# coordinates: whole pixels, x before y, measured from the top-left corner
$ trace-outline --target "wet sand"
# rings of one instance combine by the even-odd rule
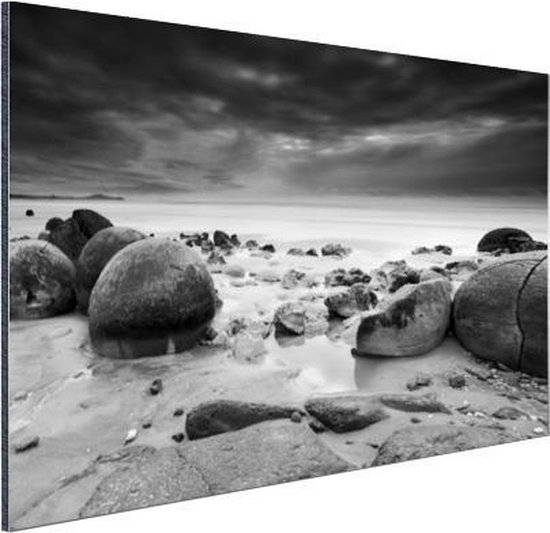
[[[489,415],[500,407],[512,404],[530,415],[530,419],[497,422],[516,434],[518,439],[536,437],[540,426],[547,432],[547,405],[542,399],[548,391],[543,384],[521,385],[517,374],[495,369],[469,355],[451,336],[427,356],[390,359],[357,359],[352,356],[357,322],[346,327],[336,320],[326,334],[310,337],[278,338],[272,333],[266,341],[267,353],[252,364],[235,361],[224,347],[199,346],[186,353],[128,361],[109,360],[93,354],[89,342],[86,317],[76,313],[48,319],[11,322],[10,329],[10,436],[14,439],[33,434],[40,435],[40,445],[31,451],[10,456],[10,511],[13,527],[20,528],[75,518],[111,465],[93,463],[97,457],[120,449],[129,430],[139,430],[133,445],[147,445],[160,448],[173,445],[172,435],[184,431],[185,416],[173,416],[177,409],[187,410],[202,402],[218,398],[300,406],[310,395],[360,390],[370,392],[406,392],[406,383],[420,373],[430,374],[434,382],[428,389],[453,410],[452,420],[469,425],[496,423]],[[252,285],[243,285],[224,273],[212,274],[223,304],[212,325],[220,331],[232,318],[270,316],[281,303],[309,295],[326,295],[332,291],[321,284],[325,274],[335,268],[359,267],[367,271],[390,259],[405,259],[413,266],[433,265],[471,256],[481,234],[511,218],[507,209],[494,210],[474,222],[468,217],[464,226],[448,222],[464,220],[464,214],[450,212],[445,224],[440,211],[441,223],[406,210],[398,223],[391,221],[391,214],[361,213],[357,206],[342,213],[341,205],[321,212],[318,208],[274,208],[263,218],[256,207],[242,214],[242,208],[193,205],[167,207],[162,217],[142,217],[136,205],[119,202],[108,205],[89,205],[118,224],[177,238],[180,231],[221,229],[238,233],[242,241],[251,238],[275,244],[278,252],[263,258],[241,249],[227,258],[228,263],[241,265]],[[319,436],[328,447],[355,467],[370,466],[381,443],[396,429],[410,425],[411,413],[399,413],[364,430],[342,434],[326,432]],[[12,236],[36,235],[50,216],[70,216],[70,208],[56,202],[32,204],[37,215],[31,219],[20,215],[27,202],[12,202]],[[320,283],[316,288],[283,289],[280,284],[257,281],[249,274],[268,269],[282,275],[292,267],[308,273]],[[285,251],[292,246],[317,247],[328,242],[339,242],[354,248],[347,258],[287,256]],[[495,373],[496,378],[487,381],[467,372],[466,388],[449,388],[448,376],[466,369]],[[441,254],[409,255],[414,246],[447,243],[457,251],[451,258]],[[528,223],[521,226],[545,241],[545,211],[529,211]],[[448,414],[418,414],[423,424],[449,422]],[[153,379],[163,379],[163,393],[153,397],[147,391]],[[466,404],[473,406],[470,413],[455,411]],[[519,399],[512,401],[508,395],[517,390]],[[151,421],[152,428],[142,429],[143,421]],[[520,211],[513,211],[515,218],[526,215]]]

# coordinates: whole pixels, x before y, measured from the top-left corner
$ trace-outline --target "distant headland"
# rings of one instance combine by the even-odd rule
[[[53,200],[99,200],[118,201],[122,201],[125,199],[120,196],[114,196],[102,194],[93,194],[85,196],[67,195],[57,195],[53,194],[49,195],[35,194],[10,194],[10,199],[30,199]]]

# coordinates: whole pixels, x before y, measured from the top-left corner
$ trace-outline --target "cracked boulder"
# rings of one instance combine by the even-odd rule
[[[545,243],[534,241],[530,235],[521,229],[513,228],[500,228],[487,232],[479,242],[477,248],[478,252],[494,252],[517,253],[534,251],[539,250],[546,250],[547,246]]]
[[[76,301],[74,289],[75,283],[75,269],[73,263],[59,248],[45,241],[28,239],[10,243],[10,318],[31,319],[49,317],[68,312],[74,309]]]
[[[429,457],[516,441],[518,437],[507,431],[493,428],[483,427],[440,425],[427,425],[425,426],[414,426],[396,431],[381,446],[372,466],[376,466]]]
[[[136,230],[123,227],[108,227],[96,233],[85,245],[80,255],[76,264],[76,294],[78,306],[81,311],[86,313],[88,308],[90,294],[99,276],[106,265],[115,254],[127,246],[132,243],[145,238],[144,234]]]
[[[427,353],[439,345],[445,337],[449,325],[451,310],[451,285],[448,280],[438,279],[413,285],[406,285],[382,301],[375,311],[363,317],[357,332],[357,346],[355,354],[359,356],[412,356]]]
[[[116,358],[132,358],[177,353],[190,348],[203,335],[215,313],[216,307],[216,295],[211,277],[204,263],[198,254],[181,242],[155,238],[148,238],[128,245],[111,259],[100,275],[91,293],[89,305],[89,329],[92,346],[100,355]]]
[[[547,252],[529,252],[499,260],[481,269],[470,277],[457,291],[454,302],[453,318],[455,335],[463,346],[478,357],[499,362],[512,369],[539,376],[547,376],[547,340],[548,336],[547,313]]]

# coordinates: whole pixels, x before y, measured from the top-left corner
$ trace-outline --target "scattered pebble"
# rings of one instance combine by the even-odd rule
[[[152,421],[150,419],[146,419],[148,420],[143,421],[141,427],[144,429],[148,429],[152,427]]]
[[[414,391],[424,387],[429,387],[432,383],[432,379],[429,375],[423,374],[418,374],[417,376],[408,382],[407,381],[406,388],[410,391]]]
[[[129,430],[123,442],[124,445],[128,444],[134,441],[136,438],[138,434],[138,433],[137,429],[134,428]]]
[[[466,380],[464,374],[452,374],[448,379],[449,386],[453,388],[458,389],[463,388],[466,384]]]
[[[302,415],[299,411],[295,411],[291,414],[290,419],[291,421],[295,423],[300,423],[302,419]]]
[[[411,423],[418,424],[416,423],[421,423],[422,420],[420,418],[416,417],[413,417],[410,419]]]
[[[180,408],[178,408],[174,411],[173,416],[175,417],[179,417],[183,415],[184,413],[184,409]]]
[[[184,439],[185,437],[183,433],[177,433],[171,436],[172,440],[173,440],[177,443],[181,443]]]
[[[12,446],[15,453],[20,453],[25,452],[34,448],[38,446],[40,441],[39,436],[35,435],[30,435],[32,436],[25,437],[18,441],[14,442]]]
[[[162,380],[157,378],[158,379],[153,380],[153,381],[149,387],[149,393],[152,395],[158,395],[163,389],[163,384]]]
[[[315,419],[314,419],[309,422],[309,426],[315,434],[316,433],[321,433],[325,432],[326,428],[325,427],[322,423]]]

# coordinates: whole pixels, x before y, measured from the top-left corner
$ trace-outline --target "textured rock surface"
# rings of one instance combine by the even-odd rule
[[[186,432],[190,440],[200,439],[222,433],[238,430],[264,421],[290,417],[297,407],[292,407],[227,400],[215,400],[200,404],[189,411],[186,422]]]
[[[91,294],[89,308],[89,327],[92,344],[95,350],[102,355],[118,358],[138,357],[180,352],[192,346],[208,326],[215,313],[215,293],[212,280],[201,258],[191,249],[180,242],[151,238],[133,243],[116,254],[101,273]]]
[[[539,250],[545,250],[547,246],[543,243],[534,241],[531,236],[524,231],[516,228],[498,228],[487,233],[479,242],[477,247],[478,251],[485,252],[496,252],[498,251],[512,253],[518,253]]]
[[[119,468],[102,480],[97,488],[80,512],[79,516],[83,518],[137,509],[150,506],[170,503],[194,498],[207,496],[211,494],[207,485],[195,468],[182,459],[175,448],[167,448],[155,452],[138,455],[126,465]]]
[[[82,233],[76,219],[70,218],[51,229],[48,238],[49,242],[58,247],[68,257],[73,260],[76,260],[79,256],[87,241],[87,237]]]
[[[112,226],[112,224],[107,218],[92,210],[86,209],[81,209],[77,210],[74,210],[71,217],[76,221],[82,234],[88,239],[94,236],[99,231],[108,227]]]
[[[377,311],[364,317],[361,322],[357,334],[357,355],[402,356],[418,355],[429,352],[442,342],[447,330],[451,311],[451,287],[449,282],[445,280],[434,280],[415,285],[407,285],[403,287],[393,295],[387,298],[378,306]]]
[[[403,286],[407,284],[415,284],[420,282],[420,272],[410,266],[402,259],[397,261],[388,261],[376,269],[369,273],[372,279],[371,286],[374,290],[384,290],[391,293],[396,291]]]
[[[362,429],[389,417],[389,415],[376,400],[376,398],[366,397],[359,395],[341,395],[337,396],[332,396],[312,398],[306,402],[305,408],[309,413],[323,424],[327,428],[337,433],[341,433],[358,430]]]
[[[358,313],[374,308],[378,304],[378,299],[375,293],[369,289],[368,284],[360,283],[353,285],[347,290],[328,296],[325,300],[325,304],[331,314],[341,318],[348,318]]]
[[[455,335],[464,347],[479,357],[500,362],[513,369],[518,369],[538,375],[547,376],[547,263],[546,252],[532,252],[524,254],[517,254],[497,261],[481,269],[473,275],[460,287],[455,296],[453,312],[453,319]]]
[[[65,254],[52,244],[39,240],[22,240],[10,244],[10,317],[15,318],[44,318],[71,311],[76,304],[74,288],[75,282],[75,269],[73,264]]]
[[[274,322],[277,332],[292,335],[316,334],[324,333],[328,327],[328,312],[325,306],[312,304],[307,304],[303,302],[288,302],[279,307],[276,311],[274,317]]]
[[[517,437],[506,431],[491,428],[481,427],[437,425],[429,426],[415,426],[396,431],[382,445],[372,466],[375,466],[434,456],[515,441]]]
[[[129,228],[119,227],[108,227],[96,233],[87,243],[84,247],[80,255],[76,264],[76,293],[78,305],[81,311],[87,312],[90,294],[99,276],[106,265],[116,253],[132,243],[145,238],[144,234],[140,232]]]
[[[333,474],[354,469],[352,465],[341,459],[326,447],[305,424],[276,421],[263,423],[236,432],[219,435],[196,442],[184,443],[175,447],[135,454],[101,481],[78,515],[83,518],[235,491]]]

